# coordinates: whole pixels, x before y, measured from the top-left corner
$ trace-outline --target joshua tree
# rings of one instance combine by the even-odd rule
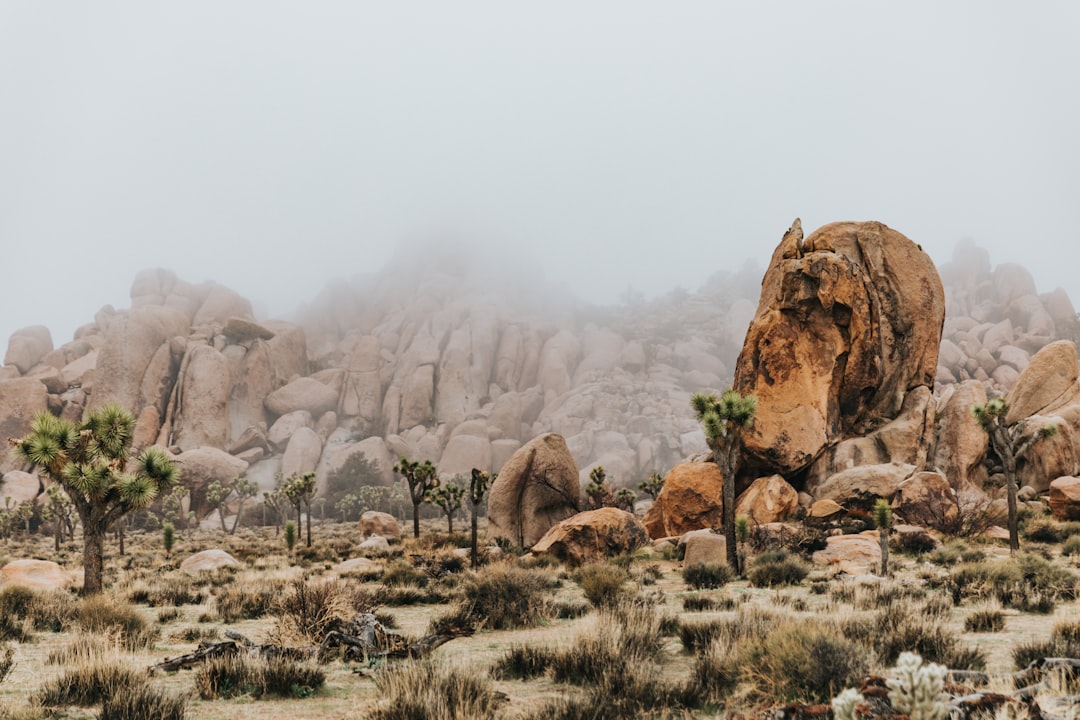
[[[664,480],[664,476],[658,473],[654,473],[647,479],[638,484],[638,489],[651,497],[655,501],[663,488]]]
[[[135,420],[132,414],[118,405],[109,404],[89,414],[83,423],[75,423],[43,412],[35,416],[28,435],[12,442],[16,452],[64,489],[74,505],[82,524],[84,540],[83,558],[84,574],[83,595],[93,595],[102,592],[104,541],[110,526],[130,511],[148,506],[160,492],[167,490],[175,483],[178,474],[174,462],[160,447],[145,448],[134,462],[131,470],[127,470]]]
[[[416,538],[420,537],[419,518],[419,509],[428,492],[439,487],[439,480],[435,466],[429,461],[420,462],[415,460],[411,462],[402,456],[400,461],[394,468],[394,472],[403,476],[408,484],[410,497],[413,509],[413,531]]]
[[[175,536],[175,532],[174,525],[170,522],[166,521],[162,527],[162,533],[163,547],[166,554],[166,558],[170,558],[172,550],[174,546]]]
[[[729,387],[719,398],[714,394],[697,393],[692,396],[691,403],[697,417],[702,424],[707,442],[713,454],[713,458],[722,476],[723,488],[722,524],[725,538],[728,564],[740,573],[735,526],[735,477],[741,463],[741,442],[740,429],[751,426],[758,402],[753,395],[744,397]]]
[[[55,548],[58,552],[64,537],[72,537],[74,532],[75,508],[69,497],[59,485],[50,485],[46,490],[47,502],[43,512],[43,517],[53,523]]]
[[[466,490],[463,486],[453,483],[449,483],[428,491],[425,497],[425,501],[440,508],[447,517],[448,525],[448,533],[453,534],[453,516],[462,506]]]
[[[1035,443],[1053,436],[1057,431],[1057,425],[1046,425],[1026,438],[1023,437],[1025,420],[1009,423],[1006,418],[1009,409],[1005,400],[1001,398],[994,398],[984,405],[973,405],[972,413],[989,436],[991,445],[1002,462],[1007,483],[1008,523],[1010,552],[1013,553],[1019,549],[1019,543],[1017,513],[1017,499],[1018,481],[1017,458],[1023,456]]]
[[[301,527],[301,506],[307,509],[306,540],[306,547],[312,547],[312,532],[311,527],[312,521],[311,504],[316,488],[316,476],[314,471],[302,474],[297,473],[292,476],[282,489],[286,497],[293,505],[296,511],[296,520],[297,528]]]
[[[471,552],[470,559],[472,567],[477,567],[479,562],[478,549],[478,522],[479,508],[489,487],[489,483],[493,483],[498,474],[491,474],[472,468],[468,498],[471,520]]]
[[[873,510],[874,519],[878,529],[881,554],[881,575],[888,578],[889,572],[889,557],[888,538],[889,532],[892,522],[892,514],[891,507],[888,500],[884,498],[879,498],[875,503]]]

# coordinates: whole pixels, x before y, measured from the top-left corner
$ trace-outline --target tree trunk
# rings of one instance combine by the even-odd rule
[[[310,503],[305,503],[307,511],[306,536],[306,545],[309,549],[312,545],[312,516]]]
[[[471,508],[471,567],[476,568],[478,565],[478,509],[475,502]]]
[[[84,571],[83,596],[90,596],[98,594],[103,590],[103,578],[104,548],[107,529],[104,523],[99,519],[83,518],[84,537],[83,560]]]
[[[420,503],[413,500],[413,526],[414,538],[420,538],[419,511]]]
[[[735,474],[738,463],[736,440],[732,433],[725,437],[721,447],[714,450],[714,457],[719,450],[721,457],[715,458],[722,477],[722,522],[725,540],[727,560],[737,575],[741,576],[742,572],[739,559],[735,526]]]
[[[119,556],[125,556],[125,521],[119,520],[117,529],[119,548]]]
[[[1018,525],[1017,496],[1017,476],[1015,458],[1010,455],[1004,462],[1005,471],[1007,482],[1007,495],[1009,542],[1010,554],[1014,554],[1019,548]]]
[[[888,537],[888,528],[878,528],[881,554],[881,572],[883,577],[889,577],[889,560]]]
[[[448,534],[453,534],[453,512],[449,512],[451,513],[447,513],[448,523]]]

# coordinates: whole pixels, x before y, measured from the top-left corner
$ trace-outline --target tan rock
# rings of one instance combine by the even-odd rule
[[[1039,492],[1047,491],[1050,483],[1054,478],[1080,474],[1080,466],[1077,461],[1076,450],[1078,443],[1075,437],[1072,425],[1060,417],[1035,415],[1027,418],[1021,433],[1021,443],[1051,424],[1058,429],[1051,437],[1036,441],[1027,452],[1017,458],[1019,482],[1020,486],[1029,485]]]
[[[575,566],[634,551],[648,543],[648,537],[644,527],[631,513],[616,508],[606,507],[600,509],[579,513],[554,525],[532,548],[531,552],[535,555],[549,554],[570,565]]]
[[[284,450],[293,434],[302,427],[313,428],[313,419],[311,413],[305,410],[300,410],[284,414],[275,421],[267,433],[267,439],[276,450]]]
[[[230,344],[248,345],[257,340],[271,340],[275,335],[274,331],[247,318],[241,317],[231,317],[226,320],[222,333]]]
[[[826,539],[827,547],[813,554],[813,562],[818,565],[828,566],[848,574],[859,575],[880,570],[881,556],[880,542],[877,531],[866,531],[855,535],[847,535],[831,536]]]
[[[210,288],[209,292],[190,323],[194,326],[213,324],[224,327],[229,320],[235,318],[253,318],[251,303],[234,291],[221,285],[213,284]]]
[[[897,489],[892,501],[892,509],[909,524],[918,525],[939,529],[953,523],[959,512],[955,491],[951,487],[944,475],[936,472],[918,472],[903,482]]]
[[[753,523],[759,525],[784,520],[791,516],[798,507],[798,492],[778,474],[756,479],[737,499],[735,514],[748,516]]]
[[[17,378],[6,380],[0,380],[0,441],[5,443],[10,438],[21,438],[29,432],[31,422],[36,414],[48,409],[48,395],[46,387],[38,379],[28,378]],[[0,453],[0,472],[21,468],[23,463],[4,447]]]
[[[989,437],[972,414],[972,408],[976,405],[984,405],[987,401],[985,384],[974,380],[959,383],[938,414],[935,451],[932,465],[939,468],[954,489],[981,488],[986,480],[985,456],[988,448]]]
[[[94,372],[93,389],[87,410],[94,411],[109,403],[116,403],[133,411],[139,411],[138,403],[146,374],[158,349],[175,337],[188,335],[189,325],[187,316],[183,312],[160,306],[147,306],[133,309],[128,312],[102,315],[104,342],[99,351]],[[86,373],[81,384],[86,387]],[[158,366],[158,372],[166,370]]]
[[[304,427],[293,434],[282,457],[282,474],[284,478],[289,478],[296,474],[302,474],[315,471],[322,453],[323,447],[322,440],[314,430]]]
[[[643,520],[651,538],[658,538],[683,534],[689,531],[720,526],[722,509],[722,477],[715,463],[709,462],[680,463],[672,468],[665,478],[663,489]]]
[[[325,412],[336,409],[338,402],[338,393],[326,385],[312,378],[304,377],[296,380],[276,390],[266,397],[265,404],[268,411],[277,417],[300,410],[308,411],[314,418]]]
[[[486,436],[480,437],[469,435],[455,435],[449,439],[438,464],[440,475],[448,476],[463,475],[469,475],[474,467],[488,473],[492,468],[492,448],[491,443]]]
[[[691,531],[686,534],[680,544],[684,546],[684,557],[683,564],[685,568],[696,564],[713,565],[727,565],[726,542],[723,536],[710,530]]]
[[[401,526],[394,516],[384,512],[372,511],[366,511],[360,516],[359,525],[361,533],[364,537],[376,535],[391,539],[397,539],[401,537]]]
[[[227,404],[228,430],[229,443],[234,444],[250,427],[263,426],[268,422],[264,401],[267,396],[280,386],[275,374],[269,341],[256,340],[249,347],[240,362],[229,391]]]
[[[1078,382],[1080,367],[1076,344],[1068,339],[1048,344],[1032,357],[1026,369],[1022,372],[1006,398],[1009,408],[1006,419],[1010,424],[1033,415],[1047,414],[1064,405],[1076,401],[1080,393]]]
[[[504,537],[523,547],[531,547],[556,523],[575,514],[580,502],[580,490],[577,467],[561,435],[550,433],[535,438],[518,450],[504,465],[489,493],[488,514],[489,534],[492,538]]]
[[[756,395],[759,404],[752,428],[744,436],[748,467],[789,476],[807,467],[827,445],[854,435],[868,419],[895,419],[907,390],[921,385],[932,386],[937,370],[938,349],[944,318],[944,291],[931,259],[909,239],[879,223],[834,223],[811,234],[802,246],[788,235],[775,252],[763,281],[761,299],[736,367],[734,384],[739,393]]]
[[[226,410],[230,387],[230,376],[227,359],[219,352],[209,345],[197,345],[190,350],[183,382],[182,406],[174,426],[175,442],[183,451],[206,446],[224,448],[228,439],[228,416]]]
[[[915,470],[915,466],[903,464],[880,464],[857,466],[834,475],[815,488],[812,493],[817,500],[830,499],[844,505],[849,500],[869,501],[876,497],[890,499],[902,482],[912,475]]]
[[[94,350],[68,363],[62,368],[61,373],[65,381],[69,387],[83,386],[85,383],[85,378],[88,373],[93,373],[96,367],[98,359],[98,351]]]
[[[334,566],[334,571],[341,575],[348,574],[356,574],[360,575],[375,572],[381,568],[381,564],[368,558],[362,557],[357,557],[341,562]]]
[[[17,367],[20,373],[26,373],[41,361],[46,354],[53,350],[53,343],[50,332],[47,327],[39,325],[19,329],[10,336],[3,364]]]
[[[358,545],[357,549],[363,553],[370,555],[384,555],[390,553],[390,546],[387,538],[380,535],[372,535]]]
[[[247,463],[218,448],[202,447],[189,450],[178,455],[176,459],[180,469],[180,483],[190,490],[191,509],[200,517],[206,513],[205,497],[207,485],[216,480],[225,485],[245,473],[248,467]]]
[[[1057,478],[1050,483],[1048,499],[1052,515],[1058,520],[1067,521],[1080,520],[1080,477],[1066,476]]]
[[[55,562],[33,559],[17,559],[9,562],[0,569],[0,587],[19,586],[34,590],[49,591],[66,589],[74,583],[71,575]]]
[[[839,517],[845,513],[845,509],[835,501],[830,499],[824,499],[813,502],[808,513],[808,520],[811,519],[819,521],[825,521],[835,519]]]
[[[220,549],[209,549],[194,554],[184,559],[181,563],[179,570],[193,576],[206,571],[215,571],[227,567],[242,568],[243,564],[227,552]]]
[[[33,501],[41,492],[41,483],[37,475],[17,470],[5,472],[0,481],[0,507],[4,507],[9,503],[13,507],[25,502]]]

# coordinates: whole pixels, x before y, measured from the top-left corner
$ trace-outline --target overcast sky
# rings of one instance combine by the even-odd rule
[[[990,250],[992,262],[1021,261],[1034,271],[1042,291],[1062,285],[1080,306],[1080,233],[1076,221],[1080,188],[1080,2],[628,2],[270,2],[53,2],[1,0],[0,13],[0,344],[19,326],[47,324],[59,346],[104,303],[127,308],[131,280],[142,267],[169,266],[189,281],[217,280],[251,298],[262,312],[284,317],[333,278],[378,270],[403,236],[470,237],[528,249],[551,279],[565,281],[593,301],[612,302],[629,284],[651,296],[680,286],[694,290],[715,270],[765,261],[794,216],[809,230],[834,220],[879,219],[920,243],[938,263],[947,261],[957,240],[969,238]]]

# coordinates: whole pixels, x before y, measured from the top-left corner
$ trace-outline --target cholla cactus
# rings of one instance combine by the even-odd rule
[[[947,697],[942,692],[947,671],[944,666],[932,663],[924,664],[921,657],[914,653],[906,652],[901,654],[893,671],[894,677],[886,681],[890,691],[890,701],[894,709],[906,714],[913,720],[945,720],[948,715]]]
[[[856,720],[855,712],[857,705],[864,701],[864,697],[855,688],[847,688],[832,700],[832,704],[834,720]]]

